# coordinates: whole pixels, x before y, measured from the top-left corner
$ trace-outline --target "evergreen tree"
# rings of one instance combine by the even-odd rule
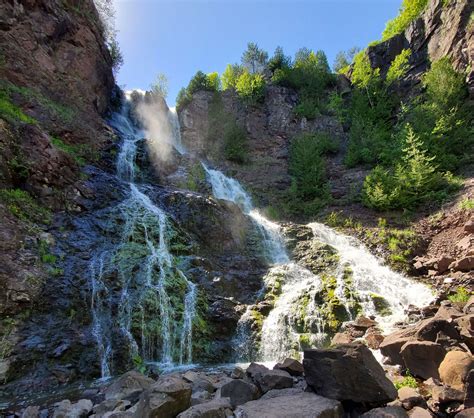
[[[257,44],[250,41],[247,46],[247,50],[243,53],[241,61],[243,66],[252,74],[261,73],[265,68],[268,58],[268,53],[265,51],[259,48]]]

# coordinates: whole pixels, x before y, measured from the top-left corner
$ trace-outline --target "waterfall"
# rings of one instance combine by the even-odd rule
[[[319,223],[310,223],[311,227],[316,238],[323,242],[332,246],[338,251],[341,265],[349,265],[353,273],[354,285],[360,295],[365,314],[378,316],[377,320],[384,331],[388,332],[392,330],[395,323],[405,320],[405,308],[410,305],[419,306],[427,306],[433,299],[433,295],[430,289],[423,284],[411,280],[403,275],[393,271],[386,266],[356,239],[336,232],[327,226]],[[387,301],[391,314],[386,316],[379,316],[372,297],[374,294],[382,296]]]
[[[241,210],[251,218],[258,229],[262,238],[262,243],[266,259],[272,264],[281,264],[289,261],[283,237],[280,231],[280,226],[267,219],[253,206],[251,198],[237,180],[227,177],[220,171],[208,168],[205,164],[203,164],[215,198],[230,201],[239,206]]]
[[[154,186],[135,183],[137,145],[143,138],[144,134],[129,118],[130,104],[126,100],[120,113],[113,114],[110,123],[118,133],[122,141],[116,164],[117,177],[125,183],[129,190],[126,198],[115,207],[110,208],[111,215],[120,221],[121,229],[121,241],[111,249],[106,249],[90,262],[91,309],[93,320],[93,334],[96,340],[101,362],[102,378],[112,375],[114,351],[122,348],[115,342],[114,329],[127,341],[132,358],[139,356],[142,360],[157,362],[168,366],[174,363],[185,364],[192,363],[193,337],[193,322],[196,316],[197,288],[178,267],[169,247],[173,231],[166,213],[151,200],[147,193]],[[118,305],[114,310],[113,293],[118,289],[120,293]],[[176,113],[169,112],[171,126],[176,126]],[[186,288],[182,295],[178,294],[178,288]],[[181,146],[177,134],[177,147]]]
[[[386,333],[392,331],[396,323],[405,320],[405,310],[409,305],[424,306],[432,302],[433,296],[428,287],[391,270],[386,266],[357,240],[336,232],[323,224],[312,223],[308,225],[312,230],[316,239],[335,248],[338,252],[339,259],[336,271],[336,285],[335,294],[344,305],[349,320],[355,319],[350,313],[349,305],[352,301],[345,296],[343,289],[345,273],[349,267],[352,273],[353,286],[355,290],[364,315],[374,315],[382,331]],[[264,361],[280,360],[287,356],[297,355],[302,345],[319,346],[327,342],[327,333],[320,306],[316,304],[315,296],[322,286],[321,278],[293,262],[285,265],[274,267],[273,272],[280,273],[283,278],[282,291],[270,313],[263,323],[261,337],[261,356]],[[310,330],[310,334],[299,332],[294,309],[302,309],[306,328]],[[387,314],[381,315],[375,304],[375,297],[383,301]],[[301,298],[307,298],[307,305],[301,303]]]

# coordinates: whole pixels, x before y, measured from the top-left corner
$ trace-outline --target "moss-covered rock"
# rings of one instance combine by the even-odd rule
[[[388,301],[382,296],[375,293],[370,293],[369,296],[372,302],[377,313],[381,316],[388,316],[392,314],[391,306],[390,305]]]

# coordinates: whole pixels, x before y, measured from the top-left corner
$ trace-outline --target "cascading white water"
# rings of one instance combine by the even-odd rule
[[[125,101],[121,114],[114,114],[111,120],[111,124],[121,136],[122,142],[116,165],[118,178],[128,184],[129,192],[125,200],[112,210],[123,222],[121,238],[120,243],[113,248],[105,250],[90,263],[92,300],[91,305],[93,320],[93,333],[96,339],[101,360],[102,377],[111,376],[114,350],[121,347],[114,347],[112,330],[117,327],[128,342],[132,356],[140,355],[144,360],[155,361],[167,365],[177,362],[183,364],[192,362],[193,335],[192,331],[194,318],[196,314],[197,288],[176,265],[174,258],[169,249],[169,242],[172,232],[166,213],[151,201],[146,194],[147,185],[139,185],[135,183],[137,145],[143,139],[144,133],[133,124],[128,116],[130,105]],[[182,283],[187,290],[183,296],[183,311],[181,319],[176,318],[176,310],[169,292],[177,292],[173,287],[178,282]],[[117,315],[113,312],[112,295],[116,287],[120,287],[120,297]],[[116,272],[119,282],[110,283],[106,276]],[[170,111],[171,118],[170,125],[175,126],[176,114]]]
[[[409,305],[424,306],[431,302],[433,295],[428,287],[391,270],[365,248],[358,240],[336,232],[323,224],[313,223],[308,225],[312,229],[316,239],[335,248],[338,252],[339,259],[336,274],[337,285],[335,291],[336,295],[346,307],[348,319],[354,319],[347,307],[351,301],[347,299],[343,291],[345,271],[349,268],[352,273],[353,286],[357,293],[358,302],[361,306],[364,315],[374,315],[382,331],[389,332],[393,329],[395,323],[402,321],[406,318],[405,310]],[[323,344],[326,338],[325,324],[321,316],[320,308],[315,301],[316,292],[321,289],[321,278],[304,268],[292,263],[274,268],[283,276],[282,292],[276,301],[275,306],[263,323],[262,329],[261,346],[262,359],[266,361],[277,361],[296,353],[303,337],[306,345],[317,346]],[[304,317],[305,328],[311,330],[311,334],[303,334],[296,331],[294,309],[299,306]],[[374,303],[374,297],[384,300],[386,313],[382,316]],[[301,297],[307,297],[308,305],[301,304]]]
[[[243,212],[249,216],[257,227],[262,237],[262,243],[265,254],[268,261],[273,264],[281,264],[289,261],[283,237],[280,231],[279,225],[267,219],[253,206],[251,198],[237,180],[227,177],[220,171],[208,168],[204,163],[203,167],[206,172],[209,181],[211,185],[214,197],[218,199],[227,200],[232,202],[239,206]]]
[[[341,265],[349,265],[353,273],[354,286],[361,297],[361,302],[366,315],[375,315],[382,329],[387,332],[391,330],[396,322],[403,321],[405,317],[405,310],[409,305],[420,306],[428,305],[433,299],[433,294],[427,286],[409,279],[401,274],[393,271],[385,265],[357,240],[336,232],[327,226],[319,223],[310,223],[311,227],[316,238],[323,242],[332,246],[338,251]],[[373,295],[380,295],[388,302],[391,315],[379,316],[373,300]]]

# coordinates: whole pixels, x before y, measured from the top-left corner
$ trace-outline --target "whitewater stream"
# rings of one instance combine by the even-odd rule
[[[129,190],[126,199],[112,210],[118,212],[122,223],[121,242],[113,249],[104,251],[94,258],[90,265],[92,298],[91,307],[93,318],[93,332],[96,339],[101,360],[102,377],[109,377],[112,373],[112,361],[115,349],[112,333],[113,326],[118,324],[122,335],[128,341],[134,361],[147,361],[158,362],[165,367],[175,364],[192,364],[192,326],[196,311],[197,288],[176,265],[174,258],[169,249],[169,241],[171,233],[170,224],[166,213],[151,201],[146,193],[149,185],[136,183],[136,159],[138,143],[145,137],[144,132],[138,129],[129,118],[130,103],[125,100],[121,113],[114,114],[110,122],[119,134],[122,140],[116,163],[117,176],[126,184]],[[181,324],[176,324],[173,319],[176,308],[172,303],[169,293],[169,286],[176,278],[185,284],[186,290],[182,301],[184,308]],[[112,272],[116,272],[119,278],[121,290],[118,313],[113,312],[110,296],[112,294],[111,283],[105,278]],[[176,113],[170,111],[169,119],[173,138],[178,138],[179,127],[176,123],[177,118]],[[151,308],[153,315],[148,318],[147,312]],[[139,336],[131,331],[139,329]]]
[[[126,101],[121,112],[113,116],[111,123],[122,139],[116,165],[117,175],[128,187],[127,198],[115,208],[123,221],[121,242],[114,248],[105,250],[91,261],[91,280],[93,327],[101,360],[103,377],[111,376],[114,352],[120,347],[114,342],[111,330],[114,324],[119,324],[121,333],[131,348],[131,355],[166,366],[192,364],[193,322],[196,312],[197,285],[189,280],[178,267],[169,249],[170,223],[166,213],[149,199],[147,191],[152,186],[136,182],[136,160],[138,143],[146,136],[129,118],[129,105]],[[252,313],[248,309],[239,322],[234,342],[237,361],[276,361],[294,353],[302,335],[296,331],[290,315],[296,303],[304,296],[310,301],[305,308],[305,319],[311,326],[311,336],[306,336],[313,347],[326,342],[327,332],[315,296],[322,286],[321,278],[289,258],[281,225],[267,219],[255,208],[249,195],[238,181],[201,162],[212,190],[214,198],[233,202],[250,218],[259,234],[264,254],[269,266],[269,277],[277,275],[281,278],[281,292],[268,316],[263,321],[260,346],[257,354],[246,323]],[[409,305],[422,306],[429,303],[433,296],[427,287],[389,269],[355,239],[345,236],[322,224],[312,222],[309,226],[317,240],[336,249],[339,257],[336,273],[337,286],[335,293],[345,306],[351,304],[344,291],[344,273],[349,267],[353,275],[352,279],[365,315],[374,315],[384,331],[389,332],[395,323],[405,318],[405,310]],[[170,299],[168,281],[177,279],[184,283],[186,291],[182,296],[184,311],[177,324],[174,315],[175,308]],[[171,109],[167,115],[171,137],[166,139],[181,155],[187,152],[181,141],[179,122],[175,110]],[[112,309],[110,282],[106,278],[113,269],[118,273],[121,289],[120,309],[116,314]],[[380,316],[374,304],[374,294],[384,298],[389,315]],[[155,309],[150,316],[147,312],[151,304]],[[346,307],[349,318],[353,319],[350,309]]]

